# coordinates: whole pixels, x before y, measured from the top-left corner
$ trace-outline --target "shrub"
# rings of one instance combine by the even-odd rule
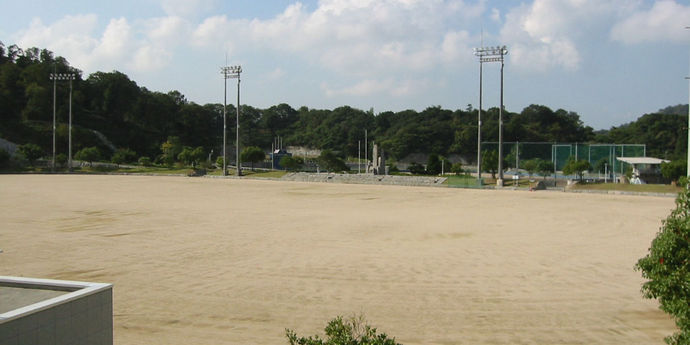
[[[358,317],[353,317],[345,321],[339,316],[329,322],[325,329],[327,339],[321,339],[318,335],[306,337],[298,337],[294,331],[286,328],[286,336],[291,345],[400,345],[395,342],[395,338],[390,338],[384,333],[377,334],[377,329],[368,325],[362,316]]]
[[[61,167],[65,167],[67,165],[68,161],[68,157],[66,154],[62,153],[56,155],[56,164]]]
[[[152,162],[150,158],[146,156],[143,156],[138,159],[138,163],[143,166],[147,167],[152,166]]]
[[[687,160],[674,160],[667,163],[661,163],[661,172],[663,177],[672,181],[678,181],[680,177],[686,176],[687,164]]]
[[[458,162],[451,165],[451,172],[455,174],[456,175],[460,175],[465,172],[462,166],[462,163]]]
[[[411,174],[416,175],[425,175],[426,173],[426,169],[421,165],[415,162],[413,162],[408,166],[408,170]]]
[[[1,148],[0,149],[0,169],[1,169],[9,167],[10,163],[10,157],[9,153],[5,150]]]
[[[130,149],[126,148],[127,149],[118,149],[113,155],[111,161],[117,165],[134,162],[136,159],[136,153]]]
[[[28,143],[26,144],[20,145],[18,149],[21,154],[26,158],[30,165],[34,166],[33,165],[35,161],[43,156],[44,154],[43,150],[37,145],[32,143]]]
[[[280,159],[279,164],[281,167],[289,171],[293,171],[298,169],[303,163],[301,158],[299,157],[285,156]]]
[[[81,150],[76,153],[74,157],[77,160],[84,161],[88,162],[91,167],[93,162],[94,161],[99,160],[101,156],[100,152],[97,147],[89,147]]]
[[[687,285],[690,278],[690,225],[690,190],[684,189],[676,199],[676,209],[663,221],[662,226],[655,239],[653,240],[648,254],[637,262],[634,269],[642,271],[642,277],[648,280],[641,287],[644,298],[659,299],[660,309],[672,316],[680,331],[665,339],[668,344],[690,344],[690,290]]]

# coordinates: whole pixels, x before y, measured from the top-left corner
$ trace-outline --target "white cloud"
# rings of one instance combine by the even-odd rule
[[[683,28],[690,25],[690,6],[685,6],[672,1],[667,0],[654,3],[651,9],[636,12],[624,20],[616,24],[611,31],[611,38],[617,41],[621,41],[627,44],[633,44],[645,42],[680,42],[682,43],[690,41],[690,31]]]
[[[140,71],[148,71],[162,69],[170,62],[171,54],[164,46],[174,42],[175,37],[184,37],[184,22],[175,17],[165,18],[160,18],[142,22],[142,27],[146,28],[144,37],[137,37],[139,31],[135,28],[124,18],[111,19],[99,37],[96,31],[98,24],[98,18],[94,14],[75,16],[66,16],[50,25],[45,25],[38,19],[34,19],[28,29],[18,33],[17,43],[21,46],[28,47],[34,46],[47,48],[66,58],[74,65],[88,73],[98,70],[109,71],[125,67]]]
[[[194,17],[208,12],[215,8],[217,4],[218,0],[160,0],[161,6],[168,16],[189,18],[190,17]]]
[[[46,48],[68,57],[70,62],[76,66],[82,67],[91,63],[91,60],[83,53],[91,51],[99,44],[98,40],[91,36],[96,27],[98,20],[97,16],[93,14],[88,15],[66,16],[49,26],[43,24],[41,20],[37,18],[33,19],[28,29],[18,32],[16,40],[18,45],[24,47],[37,47]]]
[[[408,73],[412,71],[428,71],[441,65],[456,65],[464,57],[466,61],[471,59],[469,44],[471,39],[468,31],[458,31],[455,24],[460,20],[478,17],[484,10],[484,1],[469,5],[462,1],[424,0],[322,0],[312,12],[298,2],[287,7],[282,13],[268,20],[228,20],[225,16],[209,17],[196,28],[193,36],[195,44],[208,47],[222,45],[230,48],[240,46],[244,49],[269,50],[294,54],[337,73],[358,76],[363,79],[361,84],[347,92],[351,93],[363,89],[392,91],[394,83],[374,83],[366,78],[393,73]]]
[[[578,0],[536,0],[529,5],[524,4],[510,10],[505,17],[505,23],[501,30],[500,39],[508,45],[511,56],[508,62],[522,69],[529,70],[545,71],[554,68],[563,68],[567,70],[575,70],[579,68],[582,58],[577,43],[580,38],[587,37],[602,19],[608,17],[616,10],[618,1]]]

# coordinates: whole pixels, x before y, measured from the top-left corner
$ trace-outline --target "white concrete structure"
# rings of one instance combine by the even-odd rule
[[[101,345],[113,345],[112,285],[110,284],[0,276],[0,344],[7,345],[29,344],[52,345],[86,344]]]

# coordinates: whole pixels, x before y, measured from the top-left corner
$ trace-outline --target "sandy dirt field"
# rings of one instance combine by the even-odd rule
[[[643,299],[639,291],[643,279],[632,267],[646,252],[662,221],[674,206],[673,198],[547,192],[462,190],[458,189],[301,183],[251,180],[128,176],[29,176],[1,175],[0,186],[0,275],[106,282],[114,283],[114,344],[287,344],[284,328],[292,328],[300,335],[322,334],[327,321],[338,315],[364,314],[371,324],[405,344],[660,344],[674,329],[673,323],[657,308],[656,302]]]

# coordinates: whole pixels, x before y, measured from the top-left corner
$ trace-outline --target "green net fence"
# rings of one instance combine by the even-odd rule
[[[587,160],[593,167],[593,172],[606,169],[622,175],[627,168],[627,164],[616,160],[616,157],[646,157],[646,145],[642,144],[599,144],[565,143],[525,142],[503,142],[503,149],[504,161],[509,169],[520,169],[521,164],[528,160],[537,158],[552,162],[556,171],[561,171],[570,158]],[[483,142],[481,151],[498,151],[498,142]]]

